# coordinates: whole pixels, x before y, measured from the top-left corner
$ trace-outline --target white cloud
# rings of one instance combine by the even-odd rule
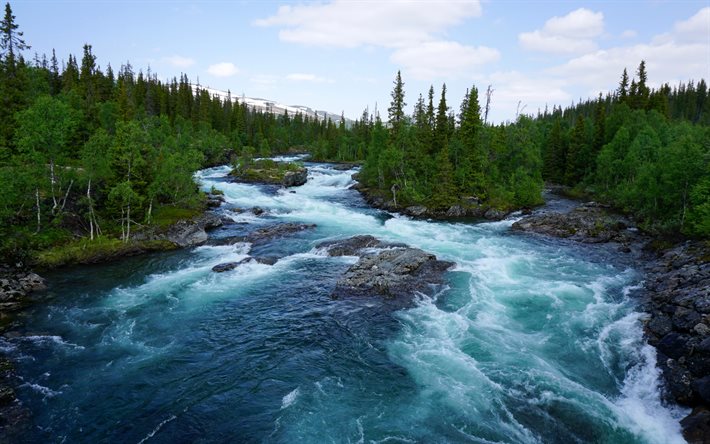
[[[645,60],[647,71],[649,75],[649,85],[657,87],[659,82],[668,82],[673,83],[683,80],[706,78],[708,74],[710,46],[706,44],[677,44],[672,42],[662,43],[641,44],[625,47],[618,47],[597,51],[573,59],[562,65],[549,69],[548,73],[565,78],[574,79],[575,83],[602,90],[615,89],[624,67],[628,70],[630,76],[632,76],[641,60]]]
[[[703,8],[687,20],[676,23],[669,32],[655,36],[648,42],[593,50],[581,55],[576,55],[563,64],[549,68],[537,73],[503,72],[485,76],[482,84],[489,83],[495,88],[491,111],[493,119],[514,118],[519,101],[526,106],[525,113],[533,113],[547,105],[558,104],[565,105],[580,99],[593,98],[600,90],[604,93],[616,89],[624,67],[632,78],[641,60],[645,59],[649,86],[658,87],[662,83],[672,84],[693,79],[707,78],[710,67],[710,8]],[[631,37],[631,33],[625,32],[626,36]]]
[[[209,66],[207,71],[211,74],[217,77],[230,77],[235,75],[239,73],[239,69],[231,62],[222,62]]]
[[[660,86],[660,83],[674,83],[694,79],[707,78],[710,71],[710,7],[704,7],[688,19],[675,24],[672,31],[655,36],[651,42],[629,46],[621,46],[593,52],[570,60],[566,63],[548,70],[550,74],[566,79],[574,79],[575,83],[599,90],[608,90],[615,89],[624,67],[633,76],[640,61],[645,60],[649,79],[649,85],[653,87]]]
[[[195,64],[195,60],[191,58],[185,57],[178,55],[174,55],[169,57],[165,57],[160,60],[171,65],[178,68],[187,68]]]
[[[333,80],[307,73],[293,73],[286,75],[285,80],[301,82],[324,83],[334,83]]]
[[[604,18],[601,12],[594,12],[585,8],[580,8],[562,17],[554,17],[548,20],[542,30],[552,35],[557,35],[572,38],[593,38],[602,34],[604,29]]]
[[[518,40],[525,49],[544,52],[557,53],[583,53],[595,50],[597,46],[593,40],[585,39],[577,39],[560,36],[547,35],[538,30],[527,33],[521,33]]]
[[[367,2],[365,8],[362,2],[335,0],[329,3],[311,3],[292,6],[281,6],[273,16],[253,22],[258,26],[274,26],[280,28],[279,37],[282,41],[327,47],[362,48],[369,50],[376,48],[388,48],[394,51],[390,56],[390,61],[400,66],[409,75],[424,80],[448,76],[459,76],[476,66],[498,60],[500,56],[497,50],[485,47],[476,47],[442,39],[441,35],[451,27],[463,23],[466,19],[481,16],[481,5],[479,0],[465,0],[442,2],[427,0],[415,1],[407,0]],[[305,77],[291,80],[308,81],[319,81]]]
[[[483,46],[477,47],[467,46],[451,41],[432,41],[416,46],[401,48],[395,51],[390,58],[392,62],[400,66],[410,75],[417,79],[424,80],[429,80],[437,78],[448,78],[461,76],[467,74],[472,75],[471,70],[478,66],[499,60],[500,54],[497,50]]]
[[[633,30],[626,30],[621,33],[621,38],[629,39],[637,37],[637,32]]]
[[[277,26],[282,28],[279,33],[280,40],[311,45],[352,48],[368,45],[384,47],[402,47],[433,39],[433,35],[441,32],[452,26],[462,23],[467,18],[480,16],[481,8],[479,0],[465,0],[453,2],[418,1],[387,1],[366,3],[366,7],[360,2],[336,0],[330,3],[317,3],[281,6],[275,15],[253,22],[258,26]]]
[[[519,34],[518,39],[522,47],[529,50],[554,53],[562,53],[579,54],[595,50],[597,46],[594,39],[604,33],[604,18],[602,12],[594,12],[585,8],[580,8],[562,17],[555,16],[546,21],[542,29]]]
[[[675,41],[702,42],[708,43],[710,39],[710,6],[700,9],[697,13],[687,20],[676,23],[674,27]]]

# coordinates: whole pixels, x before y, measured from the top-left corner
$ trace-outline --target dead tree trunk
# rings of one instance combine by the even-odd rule
[[[37,228],[36,232],[39,233],[41,229],[41,211],[39,194],[39,190],[37,187],[36,189],[35,195],[36,199],[37,219]]]

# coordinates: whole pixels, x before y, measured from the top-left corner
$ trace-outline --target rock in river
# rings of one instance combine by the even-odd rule
[[[289,187],[300,186],[306,183],[307,181],[308,172],[306,168],[300,168],[295,171],[289,171],[285,173],[281,184],[285,187]]]
[[[455,264],[451,262],[438,260],[436,256],[419,249],[397,244],[387,244],[371,236],[358,236],[341,241],[318,245],[328,247],[330,255],[360,255],[359,261],[348,269],[337,283],[332,297],[366,296],[377,295],[409,302],[416,292],[427,292],[433,284],[442,284],[445,272]],[[366,250],[370,248],[381,248],[388,247],[387,249],[373,253]]]

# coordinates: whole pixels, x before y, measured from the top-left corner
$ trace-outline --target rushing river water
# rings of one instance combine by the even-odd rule
[[[15,359],[23,382],[17,394],[32,413],[32,429],[27,442],[110,443],[255,442],[280,443],[574,443],[683,443],[677,422],[680,413],[661,405],[654,350],[643,341],[639,315],[630,296],[641,277],[612,251],[510,232],[512,220],[476,224],[418,221],[369,209],[351,186],[351,171],[337,171],[324,164],[311,164],[308,184],[294,189],[229,183],[225,166],[202,171],[197,175],[204,189],[223,189],[227,201],[222,210],[239,222],[214,231],[213,238],[240,235],[260,226],[287,221],[316,223],[318,228],[258,246],[210,244],[187,250],[129,259],[117,263],[66,270],[49,275],[51,287],[44,300],[26,313],[24,330],[2,340],[1,348]],[[364,233],[418,247],[457,264],[434,298],[419,296],[414,307],[393,312],[378,299],[332,300],[330,294],[339,275],[357,260],[351,257],[329,257],[313,247],[319,242]],[[214,264],[242,259],[249,253],[284,257],[273,266],[250,263],[225,273],[212,273]],[[229,212],[227,208],[257,206],[268,212],[263,217]]]

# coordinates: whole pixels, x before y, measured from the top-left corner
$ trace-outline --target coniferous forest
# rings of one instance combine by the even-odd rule
[[[230,162],[245,152],[265,156],[288,152],[310,152],[314,160],[363,162],[360,182],[386,197],[395,193],[398,206],[419,205],[435,208],[482,203],[504,211],[541,204],[544,183],[567,185],[570,193],[595,197],[631,214],[649,231],[710,237],[710,99],[705,79],[651,89],[643,60],[631,77],[624,69],[616,91],[567,107],[541,111],[535,116],[519,115],[514,122],[495,124],[487,121],[488,106],[495,106],[495,96],[482,97],[473,85],[455,108],[444,86],[415,97],[411,116],[405,110],[409,102],[400,73],[396,74],[386,121],[366,111],[351,125],[299,115],[258,112],[229,97],[222,99],[193,84],[186,74],[163,83],[155,72],[137,70],[128,62],[118,68],[99,65],[90,45],[85,45],[80,57],[72,55],[60,62],[57,55],[31,55],[31,47],[7,4],[1,25],[0,94],[0,249],[7,258],[83,239],[89,242],[109,238],[129,242],[132,231],[199,212],[205,202],[192,177],[196,169]]]

